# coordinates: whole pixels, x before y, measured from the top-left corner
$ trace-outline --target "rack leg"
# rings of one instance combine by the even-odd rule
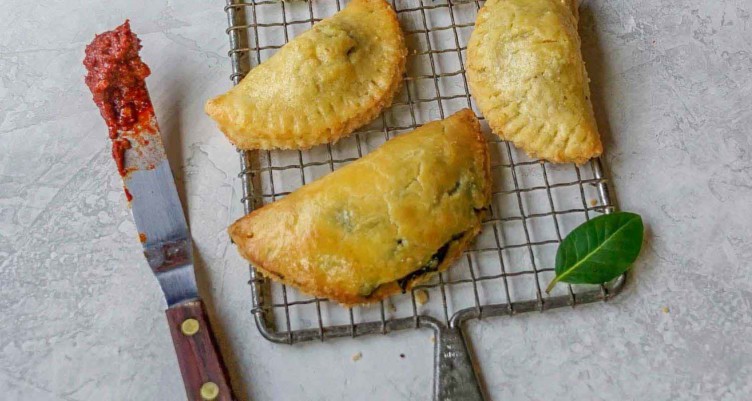
[[[471,359],[460,325],[456,327],[445,327],[439,325],[436,329],[434,388],[434,401],[483,401],[483,398],[478,378],[473,368]]]

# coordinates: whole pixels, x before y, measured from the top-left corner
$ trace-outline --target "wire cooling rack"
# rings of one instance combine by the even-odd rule
[[[261,334],[270,341],[289,344],[310,340],[391,332],[395,330],[424,327],[458,327],[465,320],[570,306],[608,299],[620,290],[624,282],[624,275],[605,286],[557,286],[550,296],[541,290],[554,277],[553,268],[557,245],[570,230],[598,213],[608,213],[614,209],[601,161],[596,159],[583,166],[550,164],[528,158],[525,154],[492,134],[481,117],[491,155],[494,184],[491,210],[475,243],[452,268],[406,294],[394,296],[373,306],[344,308],[325,299],[308,297],[289,287],[268,281],[251,268],[252,310]],[[391,0],[406,37],[409,53],[403,87],[392,105],[372,123],[334,144],[319,146],[307,151],[276,151],[240,152],[244,207],[247,212],[279,199],[297,188],[366,154],[394,136],[467,107],[480,114],[469,92],[465,72],[466,46],[482,1],[412,0]],[[318,0],[306,2],[227,0],[228,30],[231,46],[232,80],[236,85],[251,68],[266,59],[289,40],[345,6],[345,0]]]

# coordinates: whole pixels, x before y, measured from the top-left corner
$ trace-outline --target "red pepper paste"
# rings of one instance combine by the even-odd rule
[[[120,176],[125,176],[127,172],[125,165],[125,151],[131,148],[131,143],[123,134],[127,132],[138,136],[140,129],[147,127],[154,115],[153,109],[144,80],[150,73],[150,68],[139,58],[140,41],[130,28],[129,22],[127,19],[122,25],[113,30],[95,36],[94,40],[86,47],[84,65],[88,72],[84,80],[93,94],[93,98],[106,122],[112,142],[112,155],[116,162]]]
[[[125,187],[123,187],[126,198],[127,201],[130,202],[132,201],[133,197],[128,188],[124,186]]]

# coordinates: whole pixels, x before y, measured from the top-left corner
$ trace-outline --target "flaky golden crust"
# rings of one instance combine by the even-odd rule
[[[241,149],[303,149],[320,144],[335,141],[374,119],[386,107],[390,105],[400,86],[405,68],[407,50],[395,11],[383,0],[352,0],[342,11],[322,21],[281,48],[275,55],[251,70],[239,84],[226,93],[208,101],[204,109],[217,123],[229,140]]]
[[[374,302],[424,281],[433,274],[449,267],[480,231],[482,219],[491,197],[490,163],[486,145],[475,115],[469,110],[464,110],[446,119],[433,122],[391,140],[372,153],[291,193],[281,200],[265,206],[240,219],[230,226],[228,231],[239,252],[266,276],[316,296],[329,298],[347,306]]]
[[[468,46],[468,82],[481,111],[496,134],[526,151],[530,156],[556,162],[574,162],[580,164],[602,153],[602,146],[590,102],[589,81],[582,57],[577,27],[576,0],[489,0],[479,12]]]

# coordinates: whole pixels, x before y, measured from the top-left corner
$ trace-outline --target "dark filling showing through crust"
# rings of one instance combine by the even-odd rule
[[[447,193],[450,196],[454,195],[457,193],[461,186],[461,181],[458,180],[455,184]]]
[[[406,292],[408,284],[415,279],[423,275],[438,271],[439,267],[446,257],[450,247],[452,244],[463,237],[466,233],[460,233],[452,236],[450,240],[440,247],[423,266],[400,279],[396,280],[403,293]]]
[[[425,264],[403,277],[395,281],[403,292],[401,293],[406,293],[408,285],[413,281],[424,275],[435,273],[439,270],[439,267],[444,261],[452,244],[465,236],[468,232],[463,232],[454,235],[433,254]],[[376,286],[364,288],[360,293],[360,296],[369,297],[382,286],[377,284]],[[473,208],[474,213],[479,214],[483,213],[490,208],[487,206],[480,208]],[[400,238],[396,241],[398,246],[404,245],[404,240]],[[452,188],[451,192],[456,192],[458,188]]]

